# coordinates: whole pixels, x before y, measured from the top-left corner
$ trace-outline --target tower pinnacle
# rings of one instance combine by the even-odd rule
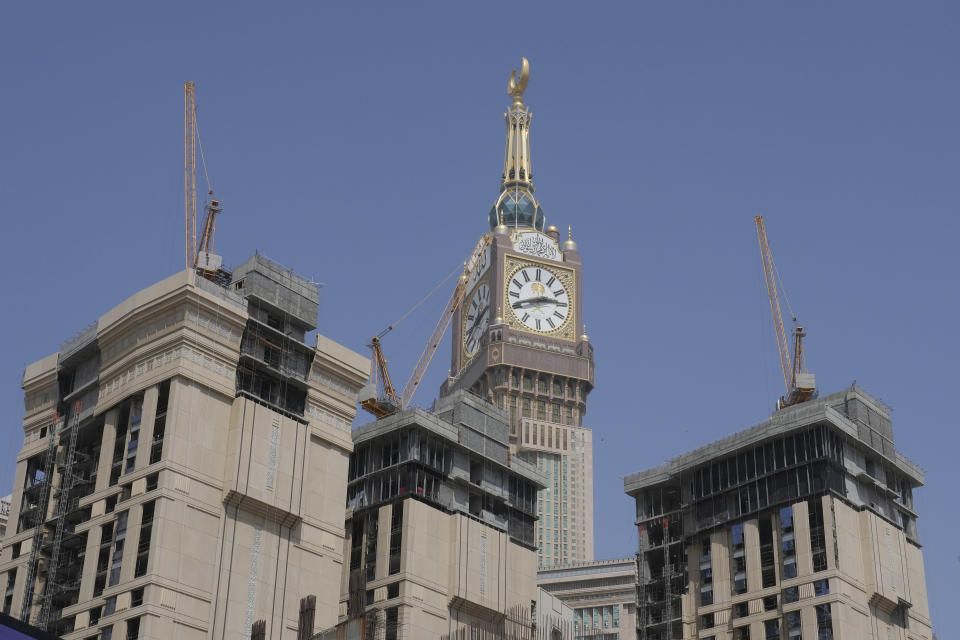
[[[529,61],[523,57],[519,77],[515,69],[511,72],[508,84],[508,95],[513,99],[513,103],[504,115],[506,124],[506,140],[503,172],[500,189],[501,193],[490,213],[490,228],[493,229],[501,224],[510,227],[532,227],[542,231],[545,220],[543,212],[533,195],[534,191],[531,164],[531,151],[529,133],[532,114],[522,100],[529,80],[530,70]]]

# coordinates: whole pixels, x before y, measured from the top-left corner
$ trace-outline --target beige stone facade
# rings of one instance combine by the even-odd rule
[[[635,558],[610,559],[541,569],[538,573],[538,583],[542,589],[557,597],[572,609],[573,621],[573,637],[577,640],[633,640],[636,636],[635,608],[637,571]]]
[[[319,335],[314,346],[304,343],[303,332],[316,326],[309,284],[259,256],[233,273],[246,276],[225,288],[186,270],[141,291],[101,317],[98,322],[55,354],[27,367],[22,383],[25,391],[24,446],[18,455],[10,522],[0,558],[0,573],[8,586],[4,611],[72,639],[101,638],[248,638],[252,621],[266,619],[269,638],[296,638],[300,597],[317,596],[317,629],[336,623],[343,547],[343,508],[356,395],[367,375],[369,360]],[[298,310],[279,297],[293,285],[302,286]],[[277,297],[269,300],[269,281],[277,284]]]
[[[924,482],[921,470],[895,450],[889,410],[859,388],[853,388],[776,412],[770,421],[625,479],[626,491],[636,499],[639,538],[637,612],[638,637],[645,640],[676,638],[753,640],[810,638],[932,640],[932,630],[912,492]]]
[[[348,493],[345,553],[347,560],[340,584],[341,620],[362,619],[384,640],[434,638],[468,627],[501,626],[519,611],[527,614],[538,597],[533,524],[537,490],[543,487],[543,475],[527,463],[509,455],[509,431],[506,413],[467,392],[457,391],[439,400],[432,413],[412,408],[355,430]]]

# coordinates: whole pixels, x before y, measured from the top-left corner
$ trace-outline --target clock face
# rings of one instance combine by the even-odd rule
[[[545,266],[528,265],[517,269],[507,282],[507,300],[514,315],[526,328],[543,333],[551,333],[563,327],[567,322],[570,311],[570,300],[569,293],[561,277]]]
[[[489,325],[491,299],[489,286],[481,283],[475,290],[470,303],[464,314],[463,342],[465,351],[468,356],[473,356],[477,351],[481,339]]]

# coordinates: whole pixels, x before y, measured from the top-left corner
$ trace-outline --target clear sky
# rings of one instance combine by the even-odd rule
[[[15,451],[22,445],[22,371],[137,290],[183,268],[182,83],[197,82],[198,120],[213,186],[224,205],[215,246],[229,264],[240,264],[255,250],[323,283],[319,330],[358,351],[463,260],[485,227],[501,171],[507,76],[527,55],[533,68],[525,102],[532,108],[533,172],[548,224],[573,225],[584,263],[584,315],[596,350],[597,376],[585,423],[595,430],[596,556],[628,556],[636,549],[631,503],[623,493],[622,477],[767,419],[782,387],[752,216],[764,214],[774,254],[794,309],[808,328],[808,363],[825,394],[856,383],[892,406],[898,448],[927,471],[927,486],[916,493],[934,623],[944,638],[960,583],[957,415],[958,267],[960,7],[952,2],[765,2],[553,3],[353,3],[62,3],[5,3],[0,10],[0,198],[5,340],[0,366],[0,486],[12,487]],[[407,378],[450,289],[446,289],[383,341],[396,378]],[[446,372],[449,347],[443,346],[415,402],[428,406]]]

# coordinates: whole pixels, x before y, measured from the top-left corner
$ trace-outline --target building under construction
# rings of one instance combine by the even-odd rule
[[[316,629],[336,623],[343,549],[343,507],[356,397],[367,376],[369,360],[322,336],[308,344],[306,335],[316,328],[319,287],[258,254],[231,272],[219,268],[213,275],[189,268],[131,296],[49,356],[27,367],[22,380],[25,393],[24,444],[17,458],[14,490],[0,564],[5,590],[3,611],[68,639],[153,638],[250,638],[253,620],[269,620],[269,638],[297,637],[300,598],[316,595]]]
[[[625,491],[635,499],[638,532],[637,637],[642,640],[729,638],[740,640],[863,638],[868,637],[931,639],[932,635],[913,493],[924,482],[921,470],[895,450],[889,409],[862,390],[853,386],[845,391],[778,410],[769,421],[625,479]]]

